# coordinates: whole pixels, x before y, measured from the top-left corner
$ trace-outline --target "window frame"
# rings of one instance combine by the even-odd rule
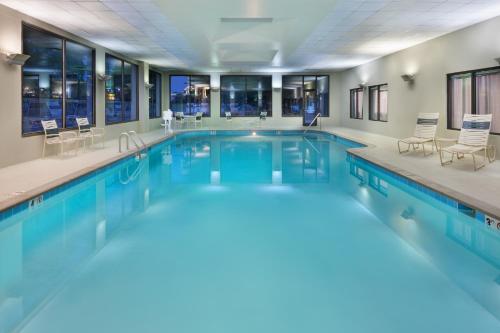
[[[139,66],[131,61],[128,61],[120,57],[110,53],[106,52],[105,55],[105,64],[106,62],[106,57],[109,56],[118,60],[121,61],[121,77],[122,75],[121,86],[123,92],[124,80],[124,73],[125,63],[129,64],[136,67],[137,69],[136,95],[136,118],[134,119],[123,121],[108,123],[106,119],[106,93],[105,91],[104,104],[105,105],[104,110],[105,126],[135,122],[139,121],[140,117],[139,100]],[[124,99],[124,95],[122,92],[121,99],[122,111],[121,109],[122,119],[123,119],[124,110],[123,109]],[[105,70],[106,72],[106,67]]]
[[[86,44],[64,36],[24,21],[21,21],[21,45],[22,53],[25,54],[24,35],[25,37],[25,28],[30,29],[61,39],[62,45],[61,75],[62,79],[61,83],[63,88],[62,91],[62,107],[61,111],[62,115],[62,126],[58,131],[74,131],[76,127],[68,128],[66,126],[66,42],[70,42],[76,44],[89,48],[92,52],[92,59],[93,63],[92,70],[93,71],[92,78],[93,89],[92,98],[92,109],[93,107],[91,127],[96,127],[96,49]],[[22,102],[23,96],[24,68],[24,63],[20,69],[21,81],[21,136],[26,137],[39,136],[44,135],[44,131],[24,133],[23,130],[23,109]]]
[[[350,89],[349,97],[350,101],[350,109],[349,107],[350,115],[350,119],[363,120],[364,118],[363,102],[364,96],[364,88],[360,87],[356,88],[354,88]],[[352,98],[352,94],[356,95],[360,92],[363,93],[363,97],[361,107],[361,113],[360,111],[361,117],[356,117],[356,110],[354,110],[354,118],[352,110],[353,112]]]
[[[327,101],[328,115],[321,115],[322,118],[330,118],[330,74],[288,74],[286,75],[282,75],[281,87],[281,117],[286,118],[304,118],[305,102],[305,92],[304,87],[305,77],[311,76],[315,76],[316,96],[318,96],[318,77],[327,77],[328,85],[328,96]],[[302,77],[302,91],[303,93],[302,100],[303,98],[301,111],[299,115],[284,114],[283,103],[284,96],[283,91],[284,81],[285,77],[298,77],[298,76]]]
[[[160,76],[160,85],[161,83],[160,90],[160,94],[158,97],[158,102],[160,106],[160,113],[158,116],[152,117],[151,118],[151,113],[149,109],[149,99],[148,102],[148,119],[157,119],[161,118],[162,104],[163,100],[162,96],[163,88],[163,77],[162,73],[158,71],[153,69],[149,69],[149,73],[152,72],[153,72]],[[151,84],[151,77],[152,76],[148,75],[148,83]],[[150,94],[150,90],[149,93],[149,98],[151,97]]]
[[[446,74],[447,107],[446,116],[447,130],[460,131],[461,129],[452,127],[452,99],[453,95],[452,93],[451,80],[453,76],[471,74],[471,114],[477,114],[477,105],[476,96],[477,98],[476,89],[476,82],[477,74],[482,72],[500,70],[500,66],[495,66],[493,67],[489,67],[471,70],[450,73]],[[490,132],[490,135],[500,135],[500,133],[494,132]]]
[[[388,105],[387,108],[387,120],[381,120],[380,117],[380,87],[385,86],[387,86],[387,92],[389,91],[388,87],[389,87],[388,83],[384,83],[382,84],[372,85],[368,87],[368,97],[369,101],[368,106],[368,117],[370,121],[376,121],[386,123],[388,122]],[[371,111],[371,107],[373,102],[372,99],[371,88],[377,88],[379,98],[377,100],[377,119],[372,118]]]
[[[220,115],[219,113],[220,118],[225,118],[225,116],[222,112],[229,112],[227,111],[223,111],[222,108],[222,96],[221,98],[222,90],[222,81],[223,77],[245,77],[245,97],[247,94],[247,77],[257,76],[258,77],[270,77],[271,79],[271,101],[270,99],[271,108],[270,112],[268,111],[267,118],[272,118],[273,114],[273,96],[272,79],[272,75],[268,75],[264,74],[263,75],[253,74],[249,75],[241,74],[230,74],[228,75],[221,75],[220,78],[221,86],[219,90],[220,97],[219,99],[220,105],[219,109],[220,111]],[[258,115],[238,115],[232,114],[232,118],[257,118],[260,116]]]
[[[191,77],[194,76],[203,77],[208,78],[210,94],[209,92],[208,97],[208,114],[203,113],[202,117],[209,118],[212,116],[211,109],[211,104],[212,100],[211,95],[212,91],[211,80],[211,75],[203,74],[173,74],[169,75],[169,109],[173,110],[172,109],[172,100],[171,96],[172,90],[172,77],[179,77],[181,76],[188,77],[188,86],[191,86]]]

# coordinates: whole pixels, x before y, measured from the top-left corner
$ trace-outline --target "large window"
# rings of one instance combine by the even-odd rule
[[[106,124],[112,124],[124,122],[134,121],[138,119],[138,66],[108,54],[105,55],[105,63],[106,73],[110,78],[106,81],[105,104],[105,114]]]
[[[210,76],[206,75],[172,75],[170,78],[170,109],[174,112],[182,112],[187,115],[193,115],[198,112],[202,112],[203,116],[210,117]]]
[[[382,85],[369,86],[369,119],[374,121],[378,121],[387,122],[388,120],[388,84],[380,84]]]
[[[356,88],[350,90],[350,118],[353,119],[363,119],[363,88]]]
[[[93,49],[48,32],[23,24],[23,53],[31,56],[22,68],[22,134],[26,135],[43,132],[40,120],[55,120],[60,128],[72,128],[76,127],[75,117],[88,117],[90,124],[95,124],[94,109],[94,53]]]
[[[149,72],[149,82],[152,86],[149,90],[149,119],[158,118],[161,116],[161,104],[162,82],[162,78],[161,73],[151,70]]]
[[[303,76],[282,76],[282,116],[287,117],[298,117],[302,116],[303,112],[304,104],[304,93]]]
[[[266,76],[250,75],[246,76],[229,75],[227,76],[221,76],[221,117],[225,117],[225,112],[231,112],[233,117],[250,117],[259,116],[260,112],[267,112],[267,116],[272,116],[272,76]]]
[[[493,119],[491,131],[496,134],[500,134],[500,67],[483,69],[458,73],[448,74],[448,119],[447,124],[449,129],[461,129],[462,123],[463,115],[467,113],[478,114],[493,114]]]
[[[319,113],[323,116],[329,116],[329,76],[323,75],[310,75],[306,76],[296,75],[286,75],[282,77],[282,115],[285,117],[300,117],[304,116],[311,121]]]

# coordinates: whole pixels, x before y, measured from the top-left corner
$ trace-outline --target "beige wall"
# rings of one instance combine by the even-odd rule
[[[2,58],[0,64],[0,167],[6,166],[41,157],[42,136],[23,137],[21,127],[22,122],[21,115],[21,67],[7,64]],[[114,54],[139,65],[139,112],[140,116],[139,121],[129,123],[106,126],[106,135],[108,139],[116,137],[125,130],[144,131],[154,127],[159,127],[160,119],[148,120],[148,93],[144,86],[144,80],[148,78],[148,64],[141,63],[127,58],[56,28],[0,5],[0,51],[5,52],[14,52],[21,53],[22,49],[21,31],[23,21],[72,39],[92,47],[96,49],[96,73],[104,73],[105,68],[105,52]],[[104,127],[105,122],[104,109],[105,102],[104,97],[104,82],[96,80],[96,127]]]
[[[338,102],[341,113],[337,115],[341,120],[340,125],[393,137],[406,137],[412,135],[418,112],[440,112],[440,119],[438,135],[445,137],[457,137],[458,131],[446,130],[446,111],[447,107],[446,80],[446,74],[460,71],[499,66],[494,59],[500,57],[500,43],[498,43],[498,34],[500,30],[500,17],[499,17],[429,41],[352,69],[340,73],[340,85],[341,93]],[[369,84],[389,83],[389,121],[385,123],[368,120],[368,94],[365,88],[363,108],[364,112],[364,120],[349,119],[349,89],[357,87],[362,82]],[[409,85],[401,79],[401,75],[410,72],[417,72],[414,85]],[[490,142],[500,148],[500,135],[490,135]]]

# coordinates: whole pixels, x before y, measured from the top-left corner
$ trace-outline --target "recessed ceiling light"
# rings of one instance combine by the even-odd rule
[[[273,18],[269,17],[224,17],[220,18],[220,23],[271,23],[273,22]]]

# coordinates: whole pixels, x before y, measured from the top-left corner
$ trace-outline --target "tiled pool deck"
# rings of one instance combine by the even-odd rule
[[[476,172],[472,170],[471,160],[464,159],[444,168],[440,166],[438,154],[424,158],[421,153],[414,152],[402,155],[397,152],[396,139],[340,127],[323,127],[324,131],[367,145],[367,148],[355,148],[348,150],[352,155],[382,167],[400,176],[404,179],[415,182],[424,192],[431,190],[465,204],[470,207],[488,214],[494,217],[500,217],[500,163],[495,162]],[[10,208],[75,179],[81,176],[92,172],[104,166],[134,154],[133,152],[119,153],[117,138],[106,142],[105,148],[98,148],[73,156],[69,155],[63,158],[55,156],[44,159],[39,159],[15,165],[0,169],[0,217],[14,213],[15,209],[22,209],[22,207]],[[148,147],[164,140],[174,134],[166,135],[162,129],[141,134]]]

